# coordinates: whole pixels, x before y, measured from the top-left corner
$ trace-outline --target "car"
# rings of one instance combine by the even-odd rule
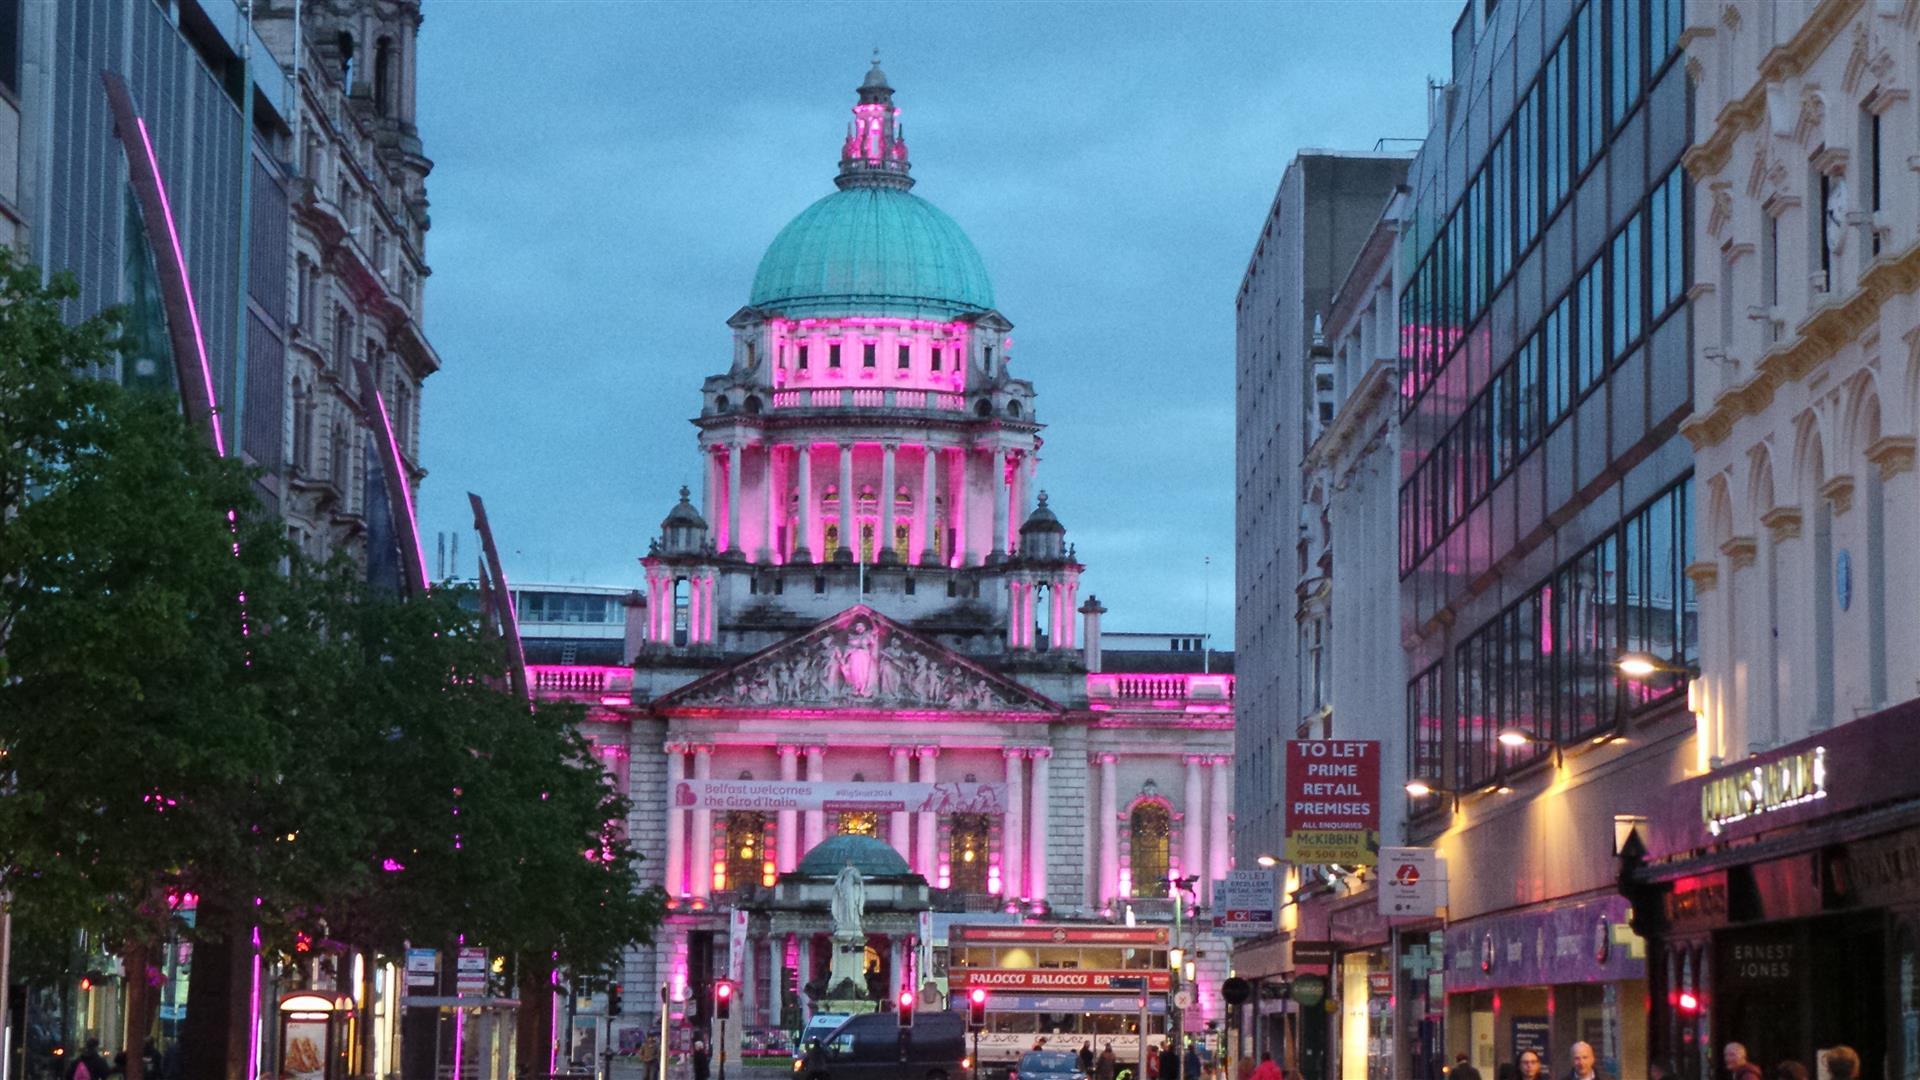
[[[797,1073],[801,1080],[967,1080],[968,1064],[965,1048],[965,1018],[959,1012],[931,1011],[919,1015],[910,1028],[901,1028],[896,1012],[862,1014],[851,1017],[818,1043],[821,1051],[810,1059],[804,1057]]]
[[[1087,1073],[1079,1068],[1078,1054],[1067,1051],[1031,1051],[1021,1056],[1008,1075],[1008,1080],[1087,1080]]]
[[[823,1041],[847,1020],[850,1014],[821,1012],[813,1015],[808,1021],[794,1045],[793,1071],[800,1072],[807,1051],[814,1043]]]

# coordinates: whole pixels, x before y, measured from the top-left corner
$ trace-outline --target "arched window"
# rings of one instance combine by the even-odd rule
[[[961,893],[984,894],[989,893],[989,875],[991,832],[991,820],[987,815],[962,814],[952,817],[949,843],[950,889]]]
[[[349,429],[344,419],[337,416],[333,424],[330,451],[330,465],[328,479],[342,496],[349,495],[349,456],[350,450]]]
[[[343,84],[350,92],[353,82],[354,42],[350,33],[343,31],[338,34],[337,41],[337,50],[341,67],[341,73]]]
[[[310,475],[312,471],[313,407],[312,397],[302,381],[297,376],[293,382],[292,392],[294,416],[292,459],[293,469],[296,475]]]
[[[1131,859],[1130,863],[1133,895],[1144,897],[1165,897],[1168,893],[1168,878],[1170,866],[1170,812],[1165,804],[1157,802],[1143,802],[1135,808],[1130,817]]]
[[[736,811],[728,813],[726,823],[725,888],[738,889],[752,888],[762,883],[766,846],[765,842],[766,816],[759,812]]]
[[[394,51],[391,39],[381,37],[376,46],[373,91],[377,115],[390,116],[393,99],[392,86],[396,72],[393,55]]]

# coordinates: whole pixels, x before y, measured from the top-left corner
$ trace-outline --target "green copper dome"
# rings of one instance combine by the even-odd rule
[[[764,255],[755,277],[749,304],[794,318],[860,315],[948,319],[962,314],[983,312],[994,307],[993,289],[980,256],[961,228],[937,207],[903,189],[855,184],[818,200],[782,229]]]
[[[865,877],[887,877],[908,875],[912,872],[903,857],[888,844],[873,837],[848,834],[836,834],[827,838],[808,852],[796,867],[800,875],[830,878],[837,876],[845,866],[852,865]]]

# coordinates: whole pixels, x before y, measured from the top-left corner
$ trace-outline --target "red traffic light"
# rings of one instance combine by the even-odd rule
[[[730,1019],[732,998],[735,990],[730,982],[717,982],[714,989],[715,1007],[715,1018],[724,1021]]]
[[[897,999],[897,1012],[899,1026],[903,1028],[909,1027],[913,1025],[916,996],[912,990],[901,990]]]
[[[967,1021],[970,1028],[976,1031],[984,1028],[986,1020],[986,1008],[988,997],[988,992],[985,988],[975,987],[968,993],[968,1016]]]
[[[970,1001],[975,1004],[984,1005],[987,1000],[987,991],[983,988],[975,988],[970,993]]]
[[[1698,997],[1691,992],[1683,991],[1677,997],[1677,1005],[1682,1012],[1691,1014],[1698,1012],[1700,1005]]]
[[[724,1000],[730,998],[732,994],[732,988],[730,984],[724,982],[719,984],[716,989],[716,994],[719,999]]]

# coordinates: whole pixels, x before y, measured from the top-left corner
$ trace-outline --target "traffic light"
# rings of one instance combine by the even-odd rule
[[[898,1022],[901,1029],[909,1028],[913,1026],[916,996],[913,990],[903,990],[898,994],[897,1005]]]
[[[733,990],[732,983],[723,981],[717,983],[714,990],[715,998],[715,1011],[717,1019],[724,1021],[730,1018]]]
[[[984,1028],[986,1024],[986,1008],[988,996],[987,990],[983,988],[974,988],[968,994],[968,1024],[969,1028],[976,1031]]]
[[[607,999],[607,1016],[620,1016],[623,1012],[623,1005],[622,988],[620,984],[610,984]]]

